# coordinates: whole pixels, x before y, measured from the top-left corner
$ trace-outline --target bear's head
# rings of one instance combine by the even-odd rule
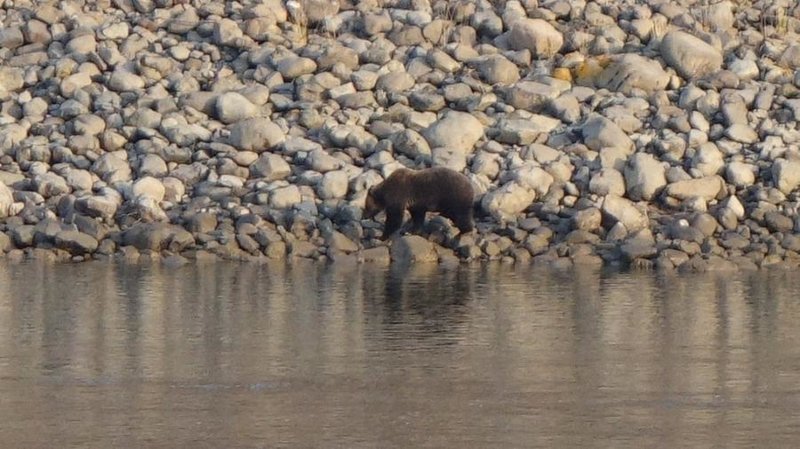
[[[371,218],[380,212],[385,209],[385,202],[381,191],[378,186],[374,186],[369,189],[365,200],[365,204],[363,216],[366,218]]]

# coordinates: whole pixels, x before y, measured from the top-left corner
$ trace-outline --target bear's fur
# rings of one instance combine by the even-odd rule
[[[444,167],[435,167],[416,171],[403,168],[397,170],[381,183],[369,189],[365,203],[365,216],[369,219],[382,210],[386,211],[385,227],[381,239],[386,240],[402,227],[405,209],[409,211],[412,218],[412,232],[417,232],[424,226],[426,211],[437,212],[453,221],[463,234],[473,230],[473,212],[474,192],[471,184],[467,177],[460,173]]]

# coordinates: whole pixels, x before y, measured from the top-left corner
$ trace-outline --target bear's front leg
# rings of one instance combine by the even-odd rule
[[[393,234],[401,228],[403,222],[404,210],[403,208],[388,208],[386,211],[386,217],[384,231],[381,240],[387,240]]]
[[[412,219],[412,232],[417,234],[423,229],[425,221],[427,209],[423,208],[412,208],[410,211]]]

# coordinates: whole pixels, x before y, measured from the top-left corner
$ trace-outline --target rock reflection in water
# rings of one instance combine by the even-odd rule
[[[741,275],[618,274],[594,270],[559,272],[495,265],[450,269],[437,266],[388,267],[307,264],[273,265],[204,264],[179,268],[94,264],[53,266],[34,264],[0,265],[0,435],[4,447],[366,447],[784,447],[796,441],[800,390],[799,282],[792,273],[776,272]]]

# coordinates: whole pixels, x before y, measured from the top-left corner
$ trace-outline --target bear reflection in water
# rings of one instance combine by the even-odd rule
[[[417,233],[423,228],[427,212],[437,212],[452,220],[461,233],[473,231],[474,190],[468,178],[459,172],[443,167],[435,167],[416,171],[404,168],[396,170],[385,180],[379,184],[370,188],[366,197],[364,214],[365,218],[371,218],[381,211],[386,211],[385,227],[381,239],[385,241],[402,227],[404,212],[408,209],[412,218],[412,232]]]

